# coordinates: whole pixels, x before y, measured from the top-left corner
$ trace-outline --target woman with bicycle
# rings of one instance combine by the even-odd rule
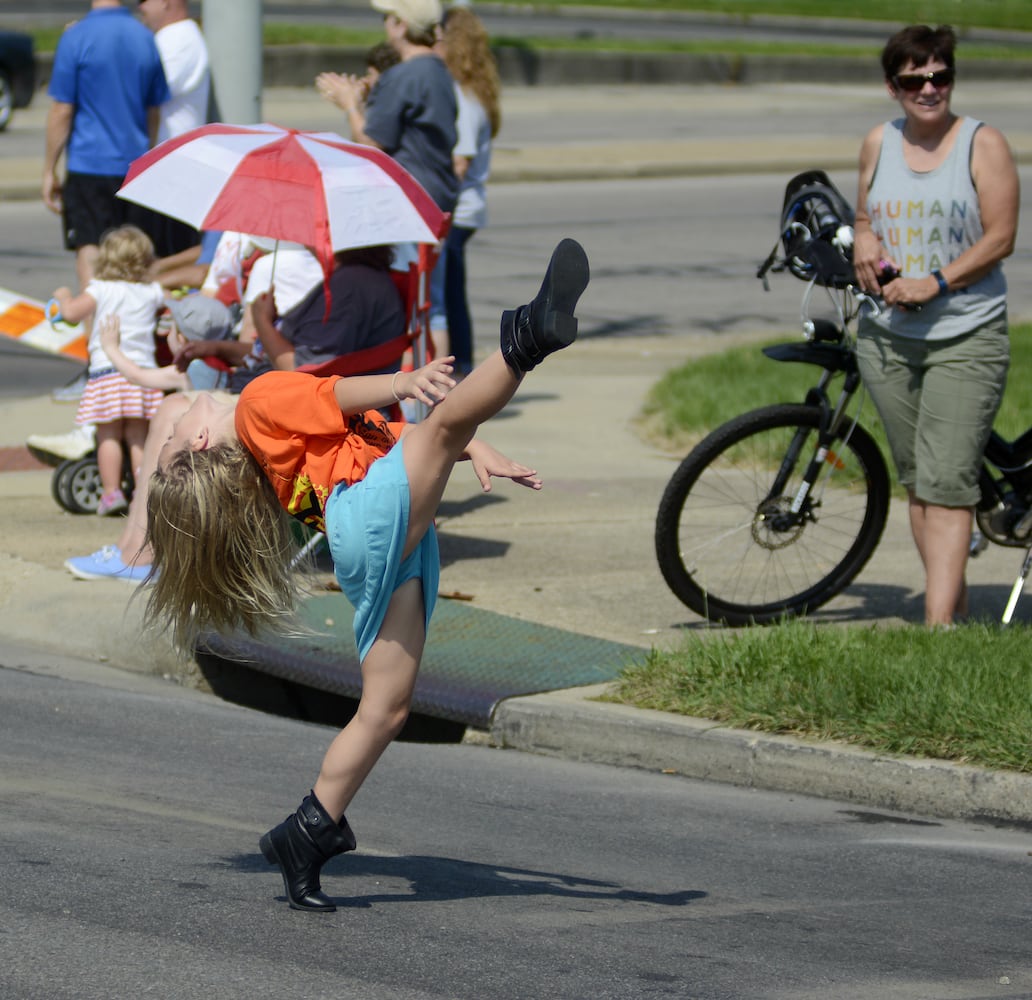
[[[929,626],[947,625],[967,612],[966,568],[981,457],[1003,394],[1009,359],[1005,281],[1000,264],[1014,249],[1019,207],[1019,182],[1011,150],[999,130],[951,111],[956,38],[951,28],[913,25],[889,39],[881,56],[888,94],[899,103],[904,116],[873,128],[862,142],[853,258],[857,281],[866,292],[882,296],[883,309],[864,313],[857,332],[860,370],[884,424],[900,480],[908,492],[911,529],[926,575],[925,620]]]

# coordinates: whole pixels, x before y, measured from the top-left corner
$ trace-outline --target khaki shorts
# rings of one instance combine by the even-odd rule
[[[927,341],[893,336],[871,322],[860,319],[857,352],[862,379],[875,404],[886,430],[900,482],[920,500],[946,507],[969,507],[976,504],[980,495],[978,483],[981,461],[1004,390],[1010,358],[1006,316],[965,335],[944,341]]]

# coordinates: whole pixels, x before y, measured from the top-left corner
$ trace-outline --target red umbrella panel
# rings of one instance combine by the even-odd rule
[[[313,249],[328,270],[335,250],[404,242],[436,243],[443,234],[447,219],[420,184],[388,155],[372,147],[350,142],[333,133],[304,132],[268,124],[243,126],[215,123],[198,128],[161,144],[133,163],[118,196],[181,220],[201,230],[231,230],[302,244]]]

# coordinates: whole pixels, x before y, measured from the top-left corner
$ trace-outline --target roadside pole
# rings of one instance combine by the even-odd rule
[[[221,120],[237,124],[254,124],[262,121],[261,93],[263,84],[262,63],[262,0],[202,0],[202,15],[203,31],[208,49],[213,82]]]

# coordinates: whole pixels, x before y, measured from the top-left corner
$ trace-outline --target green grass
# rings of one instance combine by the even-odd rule
[[[647,708],[709,718],[737,727],[823,739],[838,739],[881,752],[904,753],[1032,773],[1032,670],[1028,652],[1032,629],[970,624],[948,631],[930,631],[914,626],[887,629],[821,627],[800,620],[771,627],[688,636],[674,652],[653,651],[642,666],[627,671],[610,699]],[[780,363],[765,358],[758,346],[746,346],[698,359],[668,373],[652,388],[640,426],[654,444],[681,451],[733,416],[767,403],[801,401],[818,370],[812,366]],[[1032,412],[1032,324],[1016,324],[1011,328],[1012,362],[997,428],[1007,438],[1027,430]],[[888,456],[883,430],[869,402],[861,416]]]
[[[884,22],[893,26],[917,22],[951,23],[962,37],[966,28],[992,28],[1013,31],[1032,31],[1032,5],[1026,0],[984,0],[962,3],[958,0],[937,0],[930,2],[899,0],[872,0],[860,6],[816,0],[651,0],[647,4],[625,0],[537,0],[532,6],[543,9],[565,6],[601,6],[718,14],[746,22],[751,18],[777,16],[856,19]],[[875,58],[880,47],[810,43],[767,43],[740,41],[678,42],[633,42],[589,37],[570,39],[519,36],[507,37],[495,37],[494,44],[543,49],[697,52],[735,54],[798,54],[849,55]],[[263,36],[266,45],[317,44],[364,48],[382,40],[382,29],[372,11],[368,30],[343,29],[331,26],[264,21]],[[963,44],[963,58],[1028,58],[1027,49],[1001,45]],[[30,29],[39,52],[52,52],[63,29],[59,28]]]
[[[802,402],[808,388],[814,384],[819,370],[813,366],[772,361],[761,353],[761,345],[741,347],[691,361],[665,374],[649,393],[638,425],[641,435],[654,445],[673,452],[685,452],[707,433],[733,417],[759,406],[782,402]],[[1015,324],[1011,329],[1012,358],[1007,387],[996,427],[1006,437],[1014,437],[1030,427],[1032,415],[1032,324]],[[873,406],[868,399],[860,412],[861,423],[872,433],[887,456],[887,442]],[[771,344],[795,339],[788,333]],[[837,391],[838,383],[833,383],[832,392]]]
[[[836,0],[713,0],[651,0],[646,4],[636,4],[630,0],[535,0],[533,6],[539,9],[582,5],[598,7],[631,8],[637,6],[663,11],[704,12],[729,16],[746,21],[751,18],[777,16],[854,19],[885,22],[890,24],[927,23],[949,23],[958,29],[974,27],[995,28],[1010,30],[1032,30],[1032,10],[1026,0],[886,0],[869,0],[859,5]]]
[[[879,752],[921,756],[980,766],[1032,773],[1032,671],[1029,665],[1030,629],[969,624],[949,631],[931,631],[915,626],[888,629],[818,627],[803,620],[766,628],[688,637],[675,652],[653,651],[642,665],[628,669],[607,700],[716,720],[733,727],[819,739],[835,739]]]

